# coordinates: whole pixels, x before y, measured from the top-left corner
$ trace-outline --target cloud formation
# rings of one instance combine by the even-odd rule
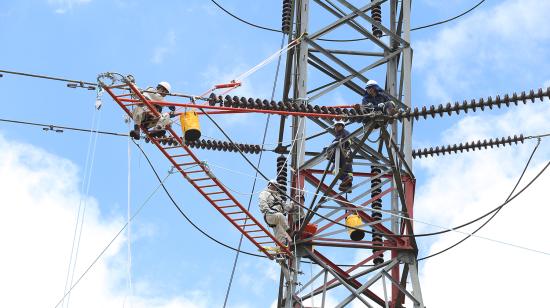
[[[0,307],[53,307],[62,297],[64,288],[77,209],[81,196],[79,192],[79,169],[70,161],[51,154],[34,146],[8,140],[0,134],[0,195],[4,196],[0,212],[0,241],[4,244],[0,266],[0,288],[7,291],[0,298]],[[131,303],[131,307],[201,308],[210,306],[207,294],[189,289],[183,296],[167,298],[160,297],[153,294],[145,296],[137,286],[134,298],[127,298],[128,293],[125,288],[126,268],[124,246],[124,237],[120,237],[73,290],[70,301],[72,307],[119,307]],[[101,212],[96,200],[90,196],[88,201],[75,279],[89,266],[99,253],[124,224],[124,219],[118,216],[107,218]],[[133,285],[140,286],[148,285],[147,281],[137,280]]]

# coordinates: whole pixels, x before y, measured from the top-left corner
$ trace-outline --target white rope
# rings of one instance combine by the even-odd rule
[[[336,198],[325,196],[326,199],[332,200],[362,208],[368,211],[383,213],[403,219],[409,220],[415,222],[435,227],[440,229],[458,233],[486,240],[516,248],[538,253],[550,256],[550,252],[547,252],[511,243],[478,235],[439,225],[423,221],[415,218],[411,218],[389,211],[380,209],[364,208],[359,204],[354,203],[340,200]],[[254,176],[233,170],[225,168],[225,170],[254,178]],[[314,195],[314,193],[310,191],[304,189],[305,194]],[[267,181],[263,177],[255,177],[260,180]],[[320,193],[316,194],[319,195]]]
[[[73,237],[73,241],[71,249],[71,253],[64,291],[65,293],[68,287],[72,285],[74,280],[74,276],[77,264],[81,237],[87,204],[87,199],[89,191],[93,167],[95,159],[95,154],[101,117],[101,113],[100,109],[95,109],[92,118],[92,129],[91,127],[87,152],[83,179],[80,192],[80,199],[79,204]],[[63,303],[65,307],[69,307],[70,294]]]
[[[132,280],[132,261],[131,238],[131,136],[128,139],[128,148],[127,152],[128,156],[128,162],[127,169],[128,167],[127,184],[127,284],[128,292],[127,297],[129,297],[129,306],[132,306],[133,291]],[[130,121],[128,124],[128,129],[130,129]]]

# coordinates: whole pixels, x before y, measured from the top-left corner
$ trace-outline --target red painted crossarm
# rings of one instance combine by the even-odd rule
[[[284,254],[291,255],[289,248],[278,241],[270,231],[258,220],[233,196],[213,173],[205,162],[199,160],[195,154],[185,145],[184,140],[170,127],[166,127],[166,135],[176,141],[178,145],[176,146],[163,147],[158,138],[151,136],[145,129],[144,132],[152,143],[157,147],[171,163],[174,169],[184,177],[216,210],[254,245],[269,258],[273,259],[274,255],[268,251],[264,244],[274,247],[278,247],[278,251]],[[125,84],[136,98],[140,99],[138,103],[146,107],[152,115],[158,117],[160,115],[151,101],[148,101],[133,83]],[[110,94],[117,104],[131,117],[132,113],[124,103],[122,98],[114,92],[121,91],[119,85],[114,86],[104,86],[105,91]],[[196,173],[201,177],[191,178],[190,175]],[[237,217],[233,216],[236,212],[244,216]],[[259,237],[263,238],[261,242],[257,240]],[[245,224],[240,224],[243,219]]]

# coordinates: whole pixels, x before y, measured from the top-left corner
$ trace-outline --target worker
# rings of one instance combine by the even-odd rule
[[[370,113],[373,112],[380,112],[387,115],[393,115],[395,112],[395,104],[390,96],[386,94],[376,81],[371,79],[367,82],[364,96],[363,97],[362,103],[364,110]]]
[[[286,245],[292,240],[287,232],[289,230],[289,226],[286,214],[291,209],[291,205],[283,201],[281,197],[281,192],[276,180],[270,180],[266,188],[259,195],[259,207],[261,212],[264,216],[264,219],[267,224],[274,229],[274,233],[275,237],[281,244]]]
[[[340,182],[339,189],[340,191],[349,192],[351,188],[353,179],[351,150],[350,147],[351,143],[350,140],[345,140],[350,134],[345,128],[345,122],[341,120],[337,120],[334,125],[335,138],[332,144],[329,148],[329,160],[334,162],[336,154],[336,150],[340,152],[340,155],[338,164],[341,183]]]
[[[170,118],[174,116],[175,106],[169,106],[170,113],[162,112],[163,106],[154,104],[155,108],[160,114],[160,117],[155,117],[144,104],[140,104],[132,110],[132,117],[134,121],[134,128],[129,135],[136,140],[140,140],[140,129],[143,123],[145,129],[149,130],[149,133],[154,137],[159,137],[164,135],[166,131],[165,130],[171,123]],[[148,87],[145,91],[142,91],[143,96],[148,100],[155,101],[164,101],[164,97],[170,93],[171,87],[169,83],[164,80],[157,85],[156,89],[152,87]],[[150,130],[149,128],[154,128]]]

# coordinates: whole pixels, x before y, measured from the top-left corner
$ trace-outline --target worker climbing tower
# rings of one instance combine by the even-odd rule
[[[336,190],[338,163],[332,166],[326,150],[306,160],[306,124],[318,126],[333,133],[334,118],[307,118],[296,116],[281,116],[278,150],[284,149],[282,142],[287,121],[291,122],[290,138],[296,142],[287,152],[291,157],[289,193],[293,200],[303,202],[302,206],[307,209],[304,217],[292,223],[295,240],[294,254],[282,266],[278,307],[299,307],[312,306],[313,298],[324,307],[329,292],[347,292],[348,296],[337,296],[341,308],[354,300],[368,307],[424,307],[418,276],[417,250],[412,223],[415,178],[412,172],[411,124],[408,120],[394,121],[386,113],[368,114],[357,104],[352,112],[332,109],[349,123],[346,128],[350,129],[351,155],[354,166],[354,184],[351,190],[341,192]],[[283,101],[308,109],[312,102],[321,102],[335,89],[346,89],[354,93],[358,101],[364,94],[365,83],[376,76],[387,94],[391,96],[398,109],[405,112],[411,108],[411,91],[410,0],[398,1],[372,0],[358,8],[346,0],[284,0],[283,5],[283,18],[282,27],[290,42],[299,41],[298,45],[287,53],[283,95]],[[300,266],[304,260],[313,261],[321,270],[307,280]],[[330,34],[344,33],[352,39],[334,40]],[[312,224],[316,233],[304,236],[303,231]],[[340,263],[351,260],[361,260],[345,267]],[[318,84],[320,80],[326,80],[327,84],[313,87],[313,80]],[[314,190],[305,200],[300,196]],[[382,18],[383,12],[390,18]],[[350,46],[346,50],[339,46]],[[314,285],[313,291],[306,289]],[[309,27],[316,24],[316,30]]]

